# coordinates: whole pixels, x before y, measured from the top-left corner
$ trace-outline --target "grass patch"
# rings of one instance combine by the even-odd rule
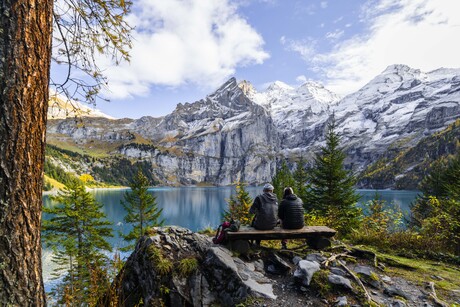
[[[430,259],[460,265],[460,257],[445,252],[443,247],[439,241],[427,236],[423,236],[413,231],[406,230],[392,233],[380,232],[371,232],[359,231],[353,232],[347,241],[353,244],[360,244],[368,247],[371,246],[381,252],[389,254],[393,254],[406,256],[408,258],[417,258]]]
[[[210,226],[208,226],[198,231],[199,234],[202,234],[207,236],[212,237],[215,235],[216,231],[217,230],[215,230]]]
[[[271,249],[280,249],[281,247],[281,240],[262,240],[261,242],[261,246]]]
[[[147,247],[147,254],[149,258],[152,262],[155,268],[159,274],[160,275],[164,276],[172,271],[173,265],[173,263],[168,259],[164,257],[160,249],[159,249],[153,244],[152,244]]]
[[[172,271],[173,267],[173,263],[168,259],[166,258],[162,258],[155,265],[157,270],[160,275],[164,276]]]
[[[179,275],[183,276],[184,277],[190,276],[191,274],[197,270],[198,266],[198,262],[196,258],[185,258],[180,261],[177,267]]]
[[[323,297],[327,298],[331,296],[333,287],[332,286],[329,282],[328,279],[329,271],[325,270],[320,270],[313,275],[311,280],[310,287],[315,290]]]
[[[406,279],[414,282],[422,286],[426,282],[431,281],[435,282],[437,288],[441,290],[448,291],[460,289],[460,279],[457,277],[460,276],[460,267],[430,260],[406,258],[404,257],[386,254],[376,253],[379,260],[392,266],[386,268],[386,272],[401,276]],[[442,277],[442,280],[438,280],[432,276]],[[408,268],[412,268],[409,271]]]
[[[120,144],[96,141],[83,144],[77,144],[69,137],[55,137],[54,139],[52,133],[47,139],[47,144],[49,144],[65,150],[71,151],[83,155],[88,155],[92,157],[100,158],[104,158],[109,156],[109,152],[115,150]]]

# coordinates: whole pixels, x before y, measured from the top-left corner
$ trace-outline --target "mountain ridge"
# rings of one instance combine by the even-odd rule
[[[278,81],[263,92],[258,92],[249,81],[237,82],[236,78],[231,78],[211,94],[193,103],[178,104],[175,110],[168,115],[156,118],[146,116],[139,119],[109,120],[92,120],[93,127],[85,124],[85,133],[72,128],[67,120],[51,120],[48,131],[52,141],[58,137],[69,142],[85,144],[102,141],[111,143],[118,142],[119,146],[110,153],[123,155],[131,159],[142,158],[150,163],[160,182],[167,184],[196,184],[202,182],[224,185],[240,180],[255,184],[270,181],[280,160],[289,159],[293,163],[301,156],[310,159],[324,142],[323,134],[328,121],[334,116],[347,154],[347,167],[359,172],[378,160],[389,151],[400,151],[416,145],[420,140],[446,127],[460,117],[460,69],[448,69],[442,68],[426,73],[405,65],[391,65],[359,90],[341,99],[317,82],[307,82],[296,88]],[[145,151],[126,147],[128,143],[140,137],[157,146],[154,151]]]

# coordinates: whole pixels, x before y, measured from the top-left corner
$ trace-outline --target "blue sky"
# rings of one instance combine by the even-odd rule
[[[138,118],[145,115],[160,116],[171,112],[179,102],[192,102],[205,97],[232,76],[250,81],[258,90],[263,90],[271,83],[278,79],[295,87],[308,80],[319,81],[331,90],[341,95],[345,95],[358,89],[391,64],[405,64],[428,72],[440,67],[460,67],[460,0],[303,0],[136,0],[128,20],[135,27],[131,62],[115,67],[103,58],[101,63],[109,79],[109,89],[105,93],[111,102],[98,101],[97,108],[105,113],[118,118],[125,117]]]

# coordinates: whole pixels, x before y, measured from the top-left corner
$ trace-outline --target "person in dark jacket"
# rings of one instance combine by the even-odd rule
[[[278,216],[282,223],[282,228],[287,229],[299,229],[304,227],[304,211],[303,204],[302,200],[295,195],[291,187],[286,187],[284,190],[283,199],[280,204],[278,210]],[[286,249],[287,240],[285,238],[282,242],[282,248]]]
[[[273,192],[274,187],[270,184],[266,184],[263,189],[263,194],[258,195],[255,199],[248,213],[255,214],[252,226],[259,230],[270,230],[274,228],[277,223],[278,201],[276,196]]]

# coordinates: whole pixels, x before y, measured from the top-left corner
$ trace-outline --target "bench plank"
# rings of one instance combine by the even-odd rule
[[[330,228],[326,226],[305,226],[300,229],[285,229],[277,227],[271,230],[256,230],[255,228],[247,226],[241,226],[239,232],[227,232],[226,236],[228,240],[265,240],[288,239],[302,239],[323,237],[328,238],[332,237],[336,234],[336,230]]]

